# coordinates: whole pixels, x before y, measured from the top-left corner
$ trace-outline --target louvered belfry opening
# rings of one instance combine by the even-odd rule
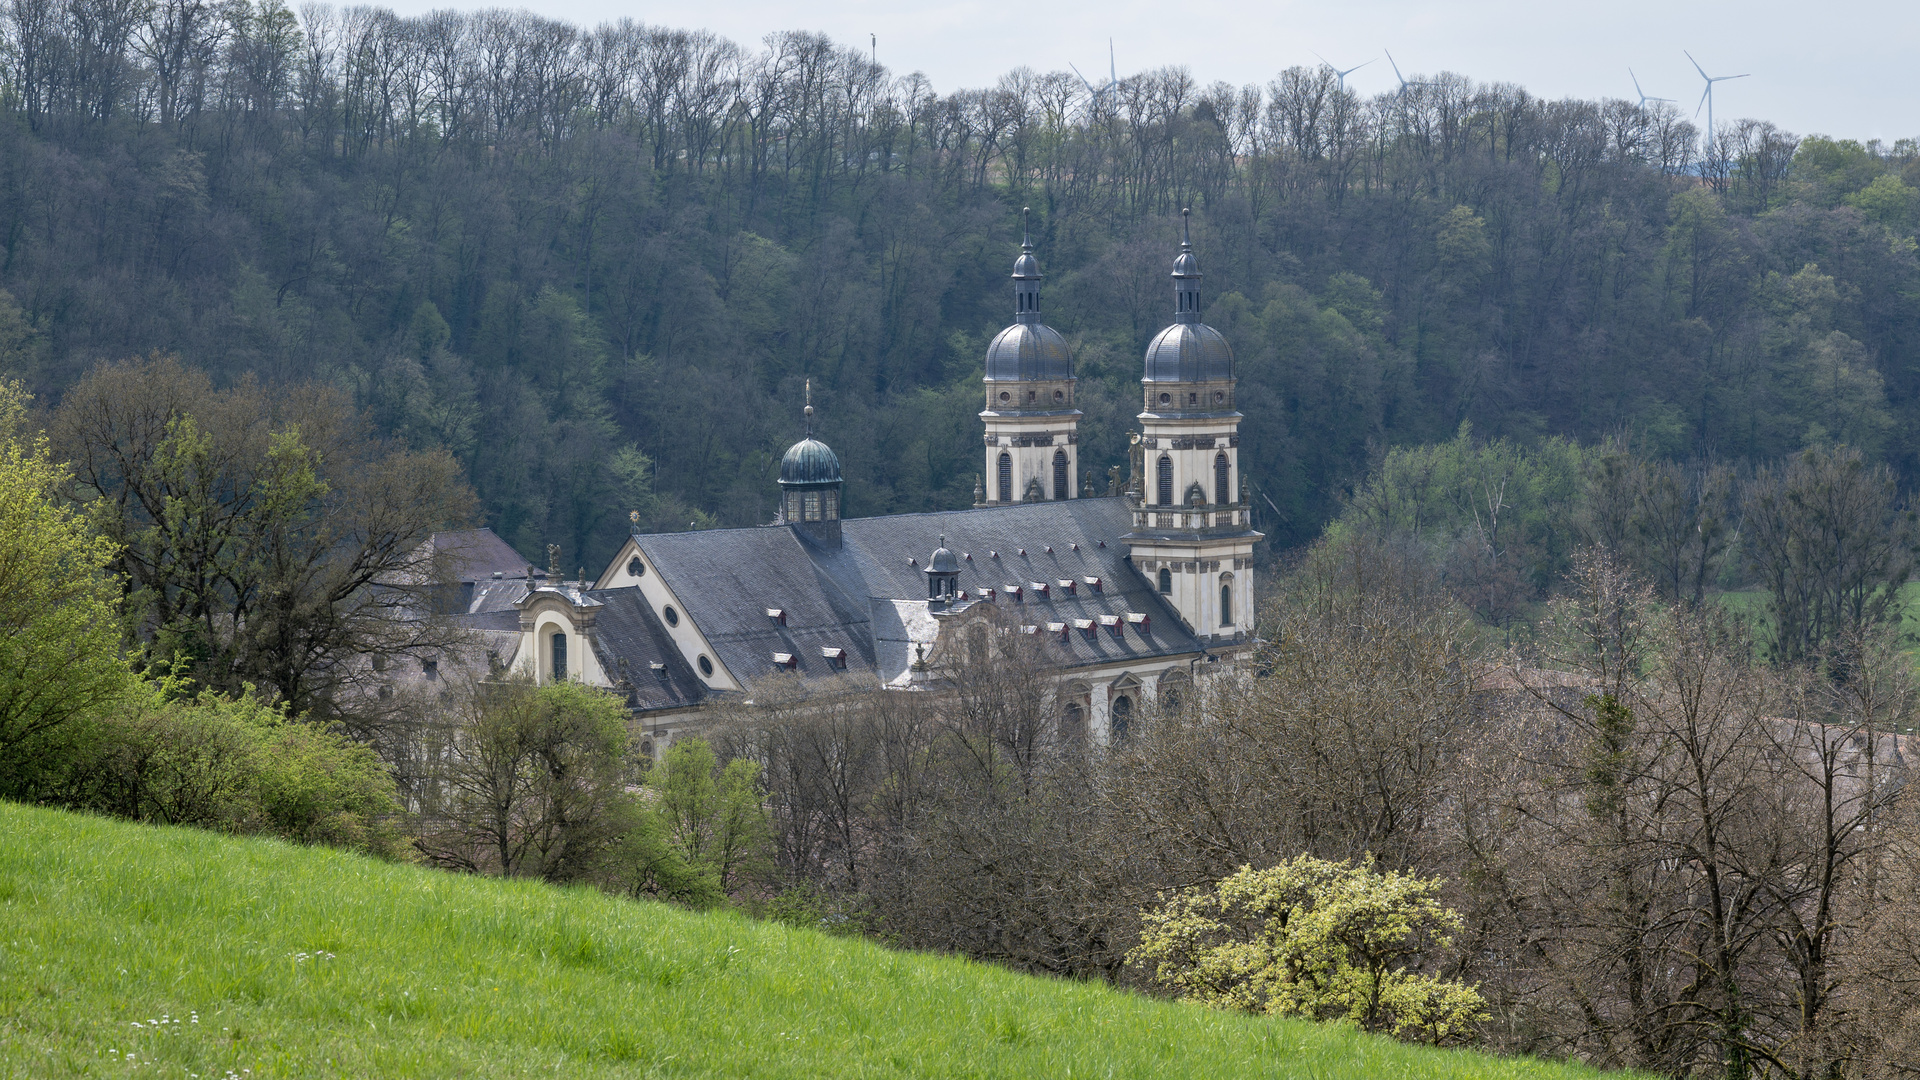
[[[1158,459],[1157,472],[1157,501],[1159,505],[1170,506],[1174,503],[1173,480],[1173,464],[1170,456],[1163,455]]]
[[[998,460],[998,501],[1005,503],[1013,501],[1013,490],[1012,459],[1010,453],[1002,452]]]

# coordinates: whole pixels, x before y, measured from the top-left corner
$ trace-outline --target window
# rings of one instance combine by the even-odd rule
[[[1053,460],[1053,498],[1057,500],[1067,499],[1070,495],[1069,488],[1069,472],[1068,459],[1063,450],[1056,450]]]
[[[422,659],[421,664],[422,672],[425,679],[429,681],[437,680],[437,660],[429,659]]]
[[[999,401],[1003,403],[1007,403],[1011,401],[1010,392],[1002,391],[999,395]]]
[[[566,682],[569,672],[567,635],[563,632],[553,632],[550,637],[551,649],[551,677],[554,682]]]
[[[1183,690],[1177,683],[1168,683],[1162,687],[1160,695],[1160,708],[1163,713],[1178,713],[1183,705]]]
[[[1233,588],[1231,575],[1222,575],[1220,589],[1220,626],[1233,626]]]
[[[1229,505],[1233,501],[1230,480],[1230,465],[1227,455],[1224,452],[1217,454],[1214,465],[1215,477],[1215,502],[1219,505]]]
[[[788,522],[796,522],[801,520],[802,506],[801,494],[797,492],[787,492],[785,499],[785,517]]]
[[[1004,503],[1013,501],[1012,484],[1012,463],[1010,454],[1003,451],[998,460],[998,481],[999,501]]]
[[[821,521],[821,491],[809,491],[804,494],[804,521]]]
[[[387,700],[392,698],[393,694],[393,688],[389,685],[383,685],[378,688],[377,697],[381,700]]]
[[[1162,455],[1158,462],[1157,495],[1159,504],[1163,506],[1172,506],[1174,501],[1173,483],[1173,465],[1170,456]]]
[[[966,640],[967,653],[969,663],[977,668],[983,666],[987,660],[987,630],[985,626],[976,625],[968,629]]]
[[[1198,393],[1189,393],[1188,400],[1188,405],[1198,405]]]
[[[1029,390],[1028,393],[1028,401],[1033,402],[1037,401],[1037,391]]]
[[[1213,395],[1214,404],[1219,405],[1224,404],[1226,396],[1225,391],[1215,391]]]
[[[1169,405],[1171,401],[1171,395],[1168,393],[1161,393],[1158,398],[1159,405]]]
[[[839,520],[839,491],[830,489],[823,493],[824,497],[824,520]]]
[[[636,578],[644,575],[645,571],[645,566],[641,559],[637,557],[632,557],[627,565],[627,571],[629,575]]]
[[[663,609],[663,614],[669,626],[677,626],[680,618],[678,612],[670,604]]]
[[[372,657],[372,667],[375,672],[383,672],[387,670],[388,664],[388,658],[384,655],[377,654]]]
[[[703,677],[712,677],[714,670],[713,662],[706,655],[702,654],[697,658],[697,665]]]
[[[1056,389],[1053,393],[1053,399],[1055,403],[1064,403],[1065,395],[1063,390]]]
[[[1158,586],[1161,594],[1171,595],[1173,591],[1173,580],[1171,571],[1167,568],[1161,568],[1158,572]]]
[[[1125,741],[1127,737],[1133,705],[1132,699],[1124,694],[1113,699],[1111,710],[1110,730],[1111,742],[1117,744]]]
[[[1084,738],[1084,708],[1077,702],[1068,702],[1062,713],[1060,725],[1063,738],[1072,742],[1078,742]]]

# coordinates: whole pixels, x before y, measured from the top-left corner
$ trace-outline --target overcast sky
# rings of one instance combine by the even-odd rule
[[[1691,115],[1703,85],[1681,50],[1690,50],[1710,75],[1751,74],[1716,88],[1716,118],[1762,117],[1796,133],[1887,140],[1920,135],[1920,3],[1873,0],[1842,2],[1639,0],[1573,4],[1511,0],[1347,0],[1266,0],[1062,0],[1033,4],[963,0],[823,0],[800,4],[747,0],[668,4],[591,0],[547,0],[533,9],[584,25],[625,17],[651,23],[712,29],[748,46],[777,29],[822,30],[845,44],[866,47],[877,34],[879,60],[898,74],[920,69],[941,92],[989,84],[1014,66],[1064,71],[1070,62],[1097,81],[1106,70],[1110,36],[1120,77],[1164,65],[1185,65],[1200,82],[1264,83],[1288,65],[1316,63],[1315,52],[1344,68],[1378,58],[1349,77],[1349,85],[1369,95],[1394,86],[1387,50],[1406,75],[1450,69],[1481,81],[1512,81],[1543,97],[1633,97],[1630,66],[1648,95],[1677,99]],[[406,15],[446,6],[477,8],[517,4],[402,0],[393,6]]]

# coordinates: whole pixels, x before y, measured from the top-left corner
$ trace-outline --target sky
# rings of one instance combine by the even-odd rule
[[[387,0],[401,14],[417,14],[436,7],[526,6],[547,16],[587,25],[620,18],[715,31],[749,46],[776,30],[822,30],[844,44],[868,48],[877,35],[877,58],[896,73],[923,71],[940,92],[990,85],[1004,72],[1023,65],[1039,71],[1066,70],[1070,62],[1098,83],[1108,68],[1108,38],[1119,77],[1168,65],[1184,65],[1199,82],[1265,83],[1287,66],[1317,63],[1316,53],[1343,68],[1373,61],[1349,76],[1349,86],[1367,95],[1396,86],[1387,52],[1407,77],[1449,69],[1478,80],[1517,83],[1540,97],[1635,97],[1630,67],[1647,95],[1674,99],[1691,115],[1704,88],[1684,49],[1711,75],[1748,75],[1715,88],[1715,119],[1762,118],[1793,132],[1863,140],[1920,137],[1920,3],[1875,0],[1830,3],[1765,1],[1619,0],[1609,4],[1463,0],[1442,3],[1401,0],[1153,0],[1059,0],[1027,5],[981,0],[814,0],[806,3],[730,0],[701,4],[592,0],[546,0],[530,5],[468,0]]]

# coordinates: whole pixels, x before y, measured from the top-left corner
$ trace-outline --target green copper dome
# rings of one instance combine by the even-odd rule
[[[778,482],[783,485],[836,484],[842,482],[841,466],[836,454],[825,444],[809,436],[788,448],[781,462]]]

